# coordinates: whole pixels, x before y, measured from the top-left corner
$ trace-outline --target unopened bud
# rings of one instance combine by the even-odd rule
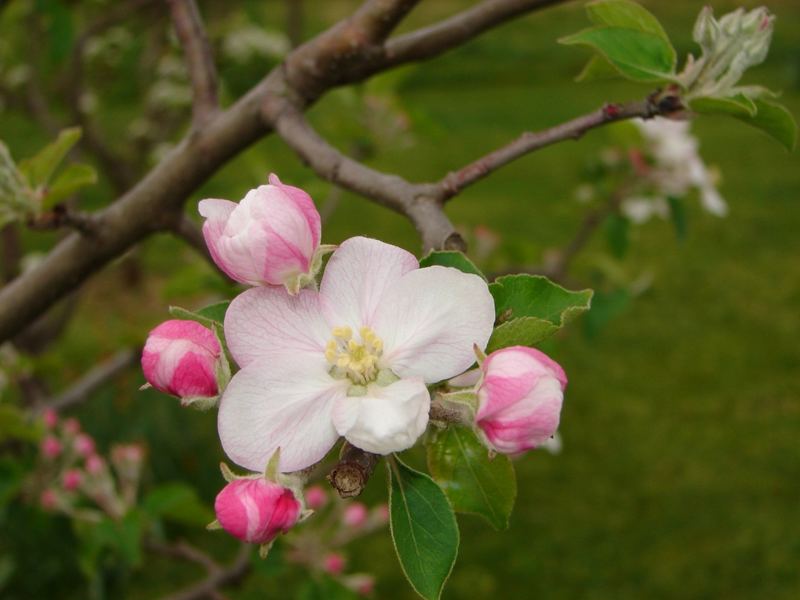
[[[342,521],[345,526],[357,528],[362,526],[366,523],[368,516],[368,512],[367,508],[363,503],[357,502],[351,502],[345,509],[342,516]]]
[[[495,351],[488,356],[481,367],[484,372],[483,381],[478,391],[479,406],[476,417],[476,423],[491,449],[501,453],[513,454],[525,451],[541,445],[554,434],[558,426],[567,378],[562,368],[545,354],[537,350],[521,346],[514,346]]]
[[[215,502],[215,512],[220,525],[230,534],[239,539],[248,543],[269,544],[281,533],[285,533],[296,524],[300,516],[301,506],[291,490],[261,477],[253,479],[238,479],[227,484],[218,495]]]
[[[328,573],[332,575],[339,575],[343,572],[346,565],[346,560],[342,554],[338,553],[330,553],[323,558],[323,569]]]
[[[62,444],[58,439],[52,436],[48,436],[43,439],[40,447],[42,455],[46,458],[50,460],[54,459],[60,455],[62,450]]]

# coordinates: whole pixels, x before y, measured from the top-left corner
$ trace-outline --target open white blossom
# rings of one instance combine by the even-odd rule
[[[231,304],[225,316],[225,335],[231,354],[242,369],[233,377],[221,400],[218,421],[220,440],[227,455],[240,466],[259,472],[279,447],[281,472],[300,470],[321,460],[341,436],[364,451],[385,454],[410,448],[427,427],[430,397],[427,385],[454,377],[475,362],[474,346],[484,349],[494,326],[494,301],[483,278],[443,266],[420,267],[416,258],[404,250],[376,240],[358,237],[343,242],[329,260],[318,291],[303,288],[297,295],[289,295],[283,287],[257,287],[240,294]]]
[[[683,197],[693,190],[698,192],[702,206],[709,213],[722,217],[728,213],[728,206],[716,188],[714,173],[708,169],[699,154],[699,142],[690,132],[690,123],[657,117],[653,119],[635,121],[644,139],[645,145],[644,150],[655,162],[642,173],[648,191],[638,190],[622,202],[622,209],[625,215],[638,224],[654,216],[668,217],[669,212],[667,197]]]

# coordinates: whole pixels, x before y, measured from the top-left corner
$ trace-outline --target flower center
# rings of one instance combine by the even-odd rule
[[[375,380],[379,372],[378,362],[383,350],[383,342],[370,327],[361,327],[359,331],[360,341],[355,340],[351,327],[335,327],[331,333],[332,339],[326,344],[325,357],[332,366],[331,374],[335,377],[343,378],[347,376],[354,384],[362,385]]]

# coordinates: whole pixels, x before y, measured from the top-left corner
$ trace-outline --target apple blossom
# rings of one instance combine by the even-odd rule
[[[103,458],[96,454],[87,457],[85,465],[87,472],[92,475],[99,475],[104,472],[106,468],[106,464]]]
[[[357,237],[344,241],[332,256],[323,275],[319,291],[307,289],[292,297],[280,288],[253,288],[234,298],[225,316],[225,333],[229,348],[241,370],[233,377],[221,400],[218,421],[220,439],[227,455],[239,465],[259,472],[270,456],[280,446],[280,471],[287,472],[302,469],[321,460],[341,435],[361,450],[385,455],[411,447],[427,427],[430,397],[426,384],[438,382],[462,372],[474,362],[473,344],[484,348],[494,327],[494,302],[484,279],[442,265],[420,268],[416,257],[402,249],[373,239]]]
[[[483,379],[478,389],[478,409],[476,415],[476,425],[490,447],[498,452],[509,454],[519,453],[542,445],[555,433],[558,425],[567,379],[563,369],[545,354],[535,349],[521,346],[514,346],[492,352],[482,363]]]
[[[262,477],[237,479],[228,483],[217,496],[215,502],[215,510],[218,522],[228,533],[241,540],[250,543],[267,544],[281,533],[286,533],[299,519],[301,512],[301,505],[291,490]]]
[[[62,450],[62,444],[58,439],[52,436],[44,437],[40,447],[41,451],[45,458],[52,460],[60,455]]]
[[[74,491],[79,488],[83,480],[83,475],[81,471],[77,469],[70,469],[65,471],[62,477],[62,485],[66,491]]]
[[[189,401],[194,398],[209,398],[218,395],[217,369],[219,364],[221,352],[220,344],[211,330],[194,321],[182,320],[169,320],[154,328],[148,336],[143,352],[141,362],[144,375],[147,381],[157,389]]]
[[[346,565],[346,561],[343,555],[339,553],[330,553],[323,558],[323,570],[332,575],[339,575],[343,572]]]
[[[39,499],[39,503],[42,509],[49,512],[55,511],[58,507],[60,503],[59,497],[56,491],[52,489],[46,489],[41,492]]]
[[[349,527],[360,527],[366,523],[368,516],[368,512],[366,507],[363,503],[357,502],[351,502],[345,509],[342,516],[342,520],[343,524]]]
[[[62,428],[64,433],[71,436],[77,435],[81,429],[80,422],[76,418],[72,417],[63,421]]]
[[[51,409],[46,409],[42,414],[42,419],[47,430],[54,430],[58,423],[58,416],[55,410]]]
[[[81,433],[76,436],[73,445],[74,449],[80,456],[89,457],[95,453],[95,443],[91,436],[85,433]]]
[[[321,233],[321,219],[310,196],[299,188],[282,184],[275,174],[269,175],[269,185],[263,185],[248,192],[242,201],[237,204],[228,200],[206,199],[199,202],[199,213],[206,218],[203,228],[203,234],[212,257],[217,265],[234,280],[250,285],[284,285],[293,293],[312,280],[316,269]]]
[[[327,493],[323,490],[321,486],[316,485],[310,487],[305,490],[304,495],[306,506],[310,509],[317,510],[323,507],[328,501]]]

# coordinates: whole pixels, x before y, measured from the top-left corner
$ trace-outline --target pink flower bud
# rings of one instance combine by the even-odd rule
[[[345,509],[342,518],[344,524],[349,527],[361,527],[367,521],[368,513],[366,506],[359,502],[351,502]]]
[[[59,499],[57,493],[52,489],[45,489],[41,494],[39,498],[39,503],[42,509],[49,512],[55,511],[59,505]]]
[[[112,447],[111,452],[111,458],[113,463],[120,465],[140,465],[144,458],[144,448],[139,444],[120,444]]]
[[[306,489],[304,493],[305,500],[307,507],[313,510],[318,510],[326,504],[328,500],[327,494],[321,486],[314,485]]]
[[[72,436],[76,435],[80,432],[81,428],[80,423],[76,418],[72,417],[65,420],[62,425],[63,430],[65,434]]]
[[[358,594],[362,596],[369,596],[374,592],[375,581],[373,577],[369,575],[356,575],[352,577],[353,587]]]
[[[59,456],[62,450],[62,444],[58,439],[52,436],[48,436],[41,442],[41,451],[45,458],[52,460]]]
[[[81,433],[76,436],[73,446],[76,452],[83,457],[89,457],[95,453],[95,443],[91,436],[85,433]]]
[[[332,575],[340,575],[344,570],[346,563],[344,556],[338,553],[330,553],[323,558],[323,569],[328,573]]]
[[[269,184],[251,190],[239,204],[225,200],[207,199],[199,202],[199,212],[206,220],[202,232],[215,263],[234,280],[251,285],[285,285],[289,287],[302,275],[310,273],[314,255],[320,243],[321,229],[320,217],[310,196],[301,189],[283,184],[274,173],[269,178]]]
[[[522,452],[539,446],[554,434],[558,427],[560,414],[567,378],[562,368],[545,354],[535,349],[519,346],[515,346],[495,351],[486,358],[482,366],[484,378],[478,392],[479,407],[476,417],[477,424],[491,447],[498,452],[509,454]]]
[[[376,516],[376,520],[380,523],[388,523],[390,514],[388,504],[383,503],[374,508],[374,513]]]
[[[228,483],[216,497],[215,510],[218,522],[228,533],[241,540],[250,543],[265,544],[273,540],[278,534],[287,532],[299,519],[301,506],[292,491],[276,483],[267,480],[262,477],[257,479],[239,479]]]
[[[71,469],[66,471],[65,471],[62,477],[62,485],[66,491],[75,491],[80,487],[83,480],[83,475],[81,471],[77,469]]]
[[[42,415],[42,419],[46,428],[49,430],[54,430],[58,423],[58,416],[54,409],[46,409]]]
[[[95,476],[101,474],[106,468],[105,462],[102,457],[96,454],[89,456],[86,460],[85,466],[88,473]]]
[[[212,397],[218,394],[218,386],[216,376],[216,368],[221,352],[220,344],[211,330],[194,321],[182,320],[170,320],[161,324],[150,332],[143,351],[141,363],[145,378],[154,388],[181,398],[198,397]]]

